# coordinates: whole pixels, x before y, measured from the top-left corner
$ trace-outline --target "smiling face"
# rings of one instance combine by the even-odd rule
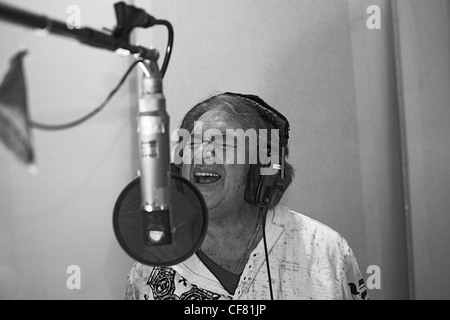
[[[224,111],[215,109],[205,113],[197,120],[202,126],[195,126],[192,134],[195,142],[195,137],[202,137],[203,143],[194,144],[192,152],[193,159],[192,164],[182,164],[182,175],[196,186],[202,194],[204,198],[210,213],[218,215],[221,213],[232,212],[237,212],[249,204],[245,202],[244,197],[246,186],[246,180],[249,169],[249,164],[227,164],[225,160],[221,161],[216,160],[224,155],[217,152],[217,150],[224,150],[230,157],[230,152],[235,153],[238,151],[236,146],[228,144],[224,136],[223,140],[216,138],[220,135],[225,135],[227,129],[239,129],[243,127],[241,123],[235,119],[226,116]],[[225,146],[224,148],[216,148],[214,147]],[[216,157],[214,162],[212,157]],[[221,140],[220,144],[217,140]]]

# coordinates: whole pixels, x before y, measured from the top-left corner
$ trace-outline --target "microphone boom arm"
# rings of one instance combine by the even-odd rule
[[[132,54],[146,60],[155,61],[159,58],[159,52],[155,49],[132,45],[122,37],[121,38],[98,31],[91,28],[69,28],[67,24],[63,22],[51,19],[45,16],[36,14],[4,4],[0,3],[0,19],[31,28],[39,29],[48,32],[76,39],[82,43],[91,46],[117,52],[122,54],[125,53]]]

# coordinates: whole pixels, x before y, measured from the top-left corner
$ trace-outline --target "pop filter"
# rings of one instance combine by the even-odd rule
[[[151,245],[145,239],[146,225],[148,215],[153,213],[142,210],[141,203],[140,178],[136,178],[126,186],[117,199],[113,214],[113,226],[116,238],[124,251],[132,258],[144,264],[154,266],[169,266],[177,264],[189,258],[200,246],[206,234],[208,222],[207,206],[200,192],[190,181],[176,174],[171,174],[171,201],[169,213],[172,240],[170,244]]]

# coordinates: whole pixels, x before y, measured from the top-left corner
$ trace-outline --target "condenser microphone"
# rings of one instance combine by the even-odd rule
[[[207,232],[208,220],[208,212],[206,204],[199,190],[188,180],[179,175],[172,167],[170,163],[169,117],[167,112],[161,77],[157,63],[151,61],[148,66],[145,62],[140,63],[145,75],[142,79],[142,83],[137,120],[140,164],[140,176],[129,183],[121,192],[114,207],[113,218],[113,227],[117,240],[127,254],[141,263],[153,266],[171,266],[186,260],[198,250]]]
[[[171,179],[170,168],[169,116],[166,110],[166,104],[162,86],[162,80],[158,77],[143,77],[142,93],[139,101],[138,122],[137,126],[138,130],[140,166],[142,223],[144,240],[147,245],[158,245],[169,244],[172,242],[170,213],[171,209],[170,188],[170,183]]]

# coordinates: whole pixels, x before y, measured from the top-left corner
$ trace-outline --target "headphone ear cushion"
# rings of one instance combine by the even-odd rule
[[[260,170],[260,166],[258,165],[250,165],[250,169],[247,176],[247,186],[246,188],[244,197],[245,201],[249,203],[254,205],[257,204],[257,194],[260,177],[261,177],[259,172]]]
[[[180,166],[175,164],[176,163],[170,163],[170,170],[171,174],[181,175],[181,170]]]

